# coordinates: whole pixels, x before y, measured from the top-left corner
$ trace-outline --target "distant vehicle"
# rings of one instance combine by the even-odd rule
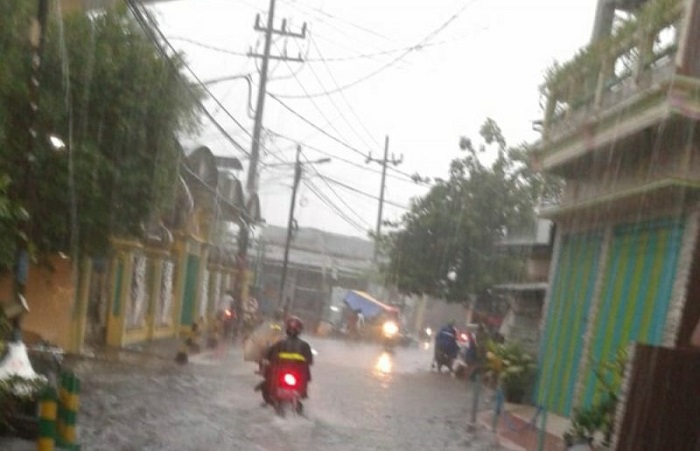
[[[396,346],[401,343],[402,339],[402,335],[400,333],[399,327],[396,321],[388,320],[383,323],[382,328],[382,341],[384,349],[388,352],[393,352]]]

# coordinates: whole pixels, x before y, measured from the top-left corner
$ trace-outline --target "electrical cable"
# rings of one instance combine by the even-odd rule
[[[409,50],[416,46],[407,46],[409,47],[404,47],[389,49],[372,53],[365,53],[341,57],[328,57],[308,58],[306,62],[322,62],[326,63],[331,62],[344,62],[355,61],[359,59],[373,59],[377,56],[390,55],[392,54]],[[451,42],[451,40],[446,40],[437,42],[424,44],[422,48],[432,47],[445,44]]]
[[[148,12],[143,7],[136,4],[135,0],[126,0],[129,8],[132,12],[136,20],[149,38],[171,67],[176,76],[183,77],[166,51],[162,46],[157,37],[153,35],[155,30],[158,34],[173,52],[177,54],[172,45],[167,40],[164,35]],[[188,82],[184,82],[187,90],[200,107],[204,113],[221,133],[235,147],[249,157],[250,153],[239,143],[234,139],[228,133],[207,109],[197,95],[192,91]],[[185,62],[181,60],[181,63],[191,71]],[[221,108],[229,114],[225,108]]]
[[[351,82],[332,90],[303,95],[289,95],[275,94],[281,98],[306,98],[332,95],[361,83],[375,76],[399,62],[411,53],[422,49],[424,44],[448,27],[456,19],[469,7],[479,0],[472,0],[461,8],[437,28],[427,35],[415,45],[410,47],[395,58],[371,72]]]
[[[292,138],[270,129],[265,129],[271,134],[278,137],[303,146],[307,149],[309,149],[333,158],[362,170],[363,170],[377,174],[382,174],[381,170],[374,169],[370,167],[359,164],[314,146],[304,143],[300,140]],[[404,178],[397,175],[387,173],[386,176],[396,180],[408,183],[417,184],[411,177]]]
[[[179,41],[185,42],[207,49],[231,55],[245,57],[249,56],[247,53],[236,51],[212,45],[199,41],[190,38],[178,36],[172,36],[167,38],[170,40]]]
[[[367,147],[371,148],[350,123],[341,110],[332,98],[329,99],[342,118],[351,130]],[[323,83],[313,67],[309,66],[312,72],[322,89],[326,89]],[[327,120],[314,98],[309,99],[322,117]],[[338,135],[344,140],[348,141],[330,121],[328,125],[329,125],[337,135]],[[308,92],[307,91],[303,84],[296,74],[293,75],[296,81],[304,92]],[[291,71],[290,64],[286,61],[285,62]]]
[[[358,189],[347,184],[319,173],[320,178],[328,182],[335,184],[348,190],[372,199],[379,201],[379,198],[375,195],[366,192]],[[410,207],[385,199],[384,198],[384,203],[401,209],[409,211]]]
[[[324,25],[337,32],[341,36],[341,41],[330,39],[326,34],[321,38],[326,42],[353,53],[355,52],[358,44],[370,46],[377,53],[381,53],[381,49],[377,47],[370,41],[362,39],[362,35],[359,35],[355,30],[349,31],[340,28],[330,21],[313,12],[313,8],[302,4],[295,4],[285,0],[290,5],[304,14],[312,14],[315,20],[319,23]],[[382,59],[370,54],[367,58],[381,63]],[[365,31],[369,29],[352,24],[352,25]],[[350,42],[354,44],[353,46],[344,45],[344,42]],[[397,41],[385,37],[385,39],[395,42]],[[402,62],[402,64],[410,64],[410,62]],[[375,33],[373,30],[369,33]],[[302,5],[305,9],[300,8]]]
[[[356,148],[346,143],[322,129],[287,105],[285,102],[278,98],[272,93],[269,92],[266,94],[275,100],[286,109],[303,121],[334,141],[360,155],[366,159],[366,155]],[[387,168],[407,177],[417,184],[421,184],[426,186],[430,186],[430,184],[423,181],[414,179],[416,177],[388,165]]]
[[[294,115],[315,129],[334,141],[365,158],[368,156],[363,152],[352,146],[344,142],[338,138],[330,134],[293,109],[284,102],[273,93],[267,92],[266,94],[278,102],[282,106]]]
[[[315,11],[322,15],[346,24],[360,30],[384,39],[395,42],[395,40],[374,30],[368,28],[357,24],[352,22],[345,19],[340,18],[318,8],[298,2],[291,0],[282,0],[291,6],[304,9],[308,11]]]
[[[375,143],[379,145],[379,141],[373,136],[350,103],[344,93],[345,92],[340,91],[341,96],[344,101],[355,118],[365,132]],[[328,64],[324,60],[323,63],[332,80],[336,87],[339,87],[339,84],[332,72]],[[320,49],[311,35],[309,33],[309,40],[321,58],[322,56]]]
[[[317,174],[330,190],[341,202],[347,209],[350,212],[364,224],[364,225],[369,226],[369,225],[362,216],[355,211],[335,190],[324,178],[318,170],[314,165],[310,165],[314,172]],[[302,154],[303,157],[309,164],[310,162],[306,156]]]
[[[305,186],[320,200],[334,212],[337,216],[356,230],[364,233],[367,231],[361,225],[357,223],[342,212],[335,204],[320,193],[313,183],[305,179],[304,182]]]

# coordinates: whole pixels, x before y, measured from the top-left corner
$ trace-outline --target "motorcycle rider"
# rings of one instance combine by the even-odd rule
[[[436,336],[435,341],[435,351],[433,364],[436,365],[442,354],[446,355],[452,360],[456,357],[459,351],[459,346],[457,342],[457,331],[454,326],[455,322],[451,320],[444,326],[440,330]]]
[[[306,383],[308,384],[311,380],[311,376],[310,367],[313,363],[313,356],[310,345],[299,336],[303,329],[303,323],[297,316],[291,316],[285,320],[285,330],[287,337],[271,346],[268,350],[266,356],[266,363],[265,378],[263,382],[256,387],[256,390],[264,390],[268,385],[268,381],[272,375],[274,366],[279,363],[279,355],[283,353],[290,353],[302,355],[304,362]],[[302,394],[302,398],[307,398],[306,385]]]

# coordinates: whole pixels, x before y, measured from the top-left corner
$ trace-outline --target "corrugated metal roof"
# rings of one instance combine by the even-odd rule
[[[294,252],[305,251],[312,253],[356,260],[364,260],[371,261],[373,257],[373,243],[369,240],[351,236],[337,234],[320,230],[313,228],[300,228],[295,234],[291,246]],[[276,245],[284,247],[287,232],[286,228],[268,225],[263,229],[262,236],[267,246]]]

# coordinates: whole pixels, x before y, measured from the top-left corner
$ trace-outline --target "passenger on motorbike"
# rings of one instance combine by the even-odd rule
[[[285,322],[285,329],[287,338],[279,341],[269,348],[266,355],[266,362],[265,379],[261,388],[267,387],[276,365],[278,365],[289,356],[292,356],[296,361],[301,363],[304,370],[305,382],[302,394],[302,398],[307,398],[307,393],[306,386],[311,380],[311,376],[310,367],[313,363],[313,356],[310,345],[299,337],[303,329],[303,323],[297,316],[291,316]]]
[[[438,368],[444,364],[447,364],[446,360],[452,362],[459,352],[459,346],[457,342],[457,332],[454,326],[454,321],[450,321],[449,323],[440,329],[435,339],[435,345],[434,364],[437,364]]]

